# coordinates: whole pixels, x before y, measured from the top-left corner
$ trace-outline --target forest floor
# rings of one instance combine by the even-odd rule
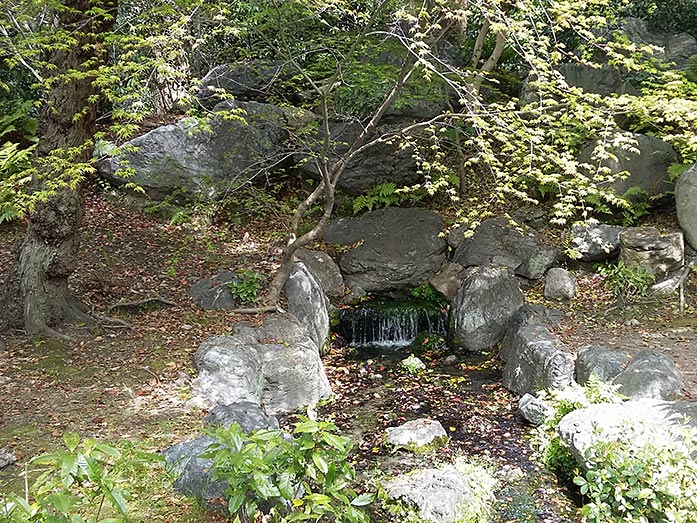
[[[19,460],[0,472],[0,490],[21,492],[23,467],[33,455],[60,447],[63,434],[68,431],[110,442],[136,457],[144,451],[159,451],[200,431],[203,411],[189,405],[190,388],[195,372],[192,361],[196,349],[206,338],[231,332],[236,323],[260,318],[237,316],[226,311],[201,311],[187,297],[189,285],[224,268],[270,274],[278,261],[282,239],[278,217],[245,225],[174,224],[143,213],[124,200],[94,189],[88,195],[80,262],[71,287],[93,314],[120,318],[124,326],[76,325],[60,327],[75,341],[29,340],[20,332],[5,333],[0,344],[0,449],[10,449]],[[500,369],[493,354],[474,358],[461,354],[458,366],[444,366],[445,351],[438,347],[422,355],[430,369],[425,375],[413,376],[400,371],[393,358],[365,356],[345,348],[333,350],[324,361],[336,398],[320,409],[320,416],[330,417],[355,440],[354,462],[363,479],[375,475],[377,466],[384,473],[399,471],[408,465],[448,461],[458,455],[479,456],[496,462],[511,490],[499,493],[508,499],[499,515],[500,522],[540,521],[550,523],[579,521],[574,506],[551,475],[542,472],[530,457],[529,427],[516,415],[516,399],[499,385]],[[550,304],[566,313],[555,333],[574,350],[588,344],[600,344],[633,352],[649,347],[671,356],[686,380],[685,397],[697,396],[697,276],[691,275],[686,286],[686,311],[679,313],[677,297],[619,308],[597,274],[580,272],[578,297],[569,304]],[[172,493],[168,475],[147,468],[129,478],[135,521],[217,521],[190,501]],[[422,456],[395,454],[384,447],[384,428],[411,419],[430,416],[442,422],[452,439],[441,451]],[[12,262],[12,247],[23,231],[22,224],[0,226],[0,283]],[[544,303],[539,286],[527,291],[528,300]],[[523,503],[514,478],[528,478]],[[668,231],[676,225],[664,217],[658,226]]]

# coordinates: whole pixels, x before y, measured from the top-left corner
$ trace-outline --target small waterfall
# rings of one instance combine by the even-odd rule
[[[447,312],[434,307],[430,303],[408,302],[366,304],[355,308],[341,310],[339,317],[339,332],[350,345],[358,347],[374,347],[397,348],[409,345],[420,332],[428,332],[445,336],[447,332],[448,320]]]

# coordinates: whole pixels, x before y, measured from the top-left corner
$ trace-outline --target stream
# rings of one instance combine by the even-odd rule
[[[542,468],[534,459],[530,439],[531,427],[517,415],[517,398],[501,386],[501,367],[495,354],[455,352],[448,348],[444,338],[448,319],[427,318],[420,306],[398,313],[388,307],[387,318],[381,318],[370,305],[369,310],[351,314],[343,311],[337,332],[353,341],[334,348],[324,362],[335,393],[335,400],[321,408],[321,415],[330,416],[355,443],[355,465],[361,479],[368,482],[384,475],[394,475],[451,461],[461,456],[489,463],[500,481],[495,523],[575,523],[579,521],[578,509],[565,488],[558,484],[555,476]],[[417,418],[431,418],[439,421],[451,437],[449,443],[439,450],[418,454],[387,448],[384,442],[385,429]],[[413,353],[427,365],[426,371],[416,374],[409,373],[399,362]],[[425,333],[416,326],[426,321],[438,327],[438,331]],[[378,510],[372,520],[377,522],[390,521],[390,516]],[[362,317],[367,324],[359,325]],[[400,338],[390,337],[399,332]]]

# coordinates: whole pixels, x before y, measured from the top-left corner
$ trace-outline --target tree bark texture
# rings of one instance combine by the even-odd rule
[[[79,232],[84,212],[83,183],[81,179],[69,181],[68,176],[45,201],[39,200],[29,216],[26,233],[16,248],[16,258],[8,278],[0,304],[4,304],[0,317],[0,326],[22,328],[32,335],[40,334],[57,335],[50,327],[64,321],[85,321],[90,320],[68,289],[68,277],[77,269],[80,238]],[[77,40],[68,49],[52,50],[47,53],[46,61],[56,67],[50,73],[51,82],[39,115],[39,142],[35,158],[37,172],[32,185],[34,191],[46,191],[57,177],[63,178],[66,172],[45,160],[58,150],[70,160],[70,165],[91,162],[91,147],[84,147],[92,138],[95,129],[96,115],[95,104],[88,99],[94,94],[92,74],[69,74],[74,71],[85,73],[95,70],[104,56],[99,44],[99,33],[110,30],[110,22],[100,18],[94,18],[88,11],[97,4],[94,0],[68,0],[62,3],[67,8],[56,13],[56,26]],[[109,2],[108,8],[116,9],[116,2]],[[70,154],[71,149],[79,151]]]

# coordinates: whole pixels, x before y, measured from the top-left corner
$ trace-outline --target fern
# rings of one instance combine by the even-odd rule
[[[397,192],[397,185],[391,182],[388,182],[376,185],[367,190],[365,194],[358,197],[354,200],[353,207],[354,215],[364,211],[371,211],[377,208],[384,207],[401,203],[404,199],[403,195]]]

